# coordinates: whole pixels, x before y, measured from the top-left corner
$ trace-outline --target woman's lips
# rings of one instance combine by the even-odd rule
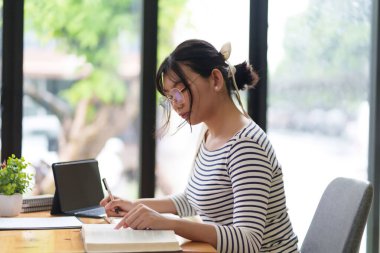
[[[184,113],[179,115],[181,116],[179,117],[182,117],[184,119],[188,119],[189,113]]]

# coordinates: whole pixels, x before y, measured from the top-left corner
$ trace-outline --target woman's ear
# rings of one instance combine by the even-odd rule
[[[223,76],[220,70],[216,68],[212,70],[211,74],[213,89],[218,92],[221,91],[224,85],[224,81]]]

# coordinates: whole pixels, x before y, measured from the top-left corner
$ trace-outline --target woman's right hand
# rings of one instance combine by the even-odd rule
[[[116,216],[122,217],[130,211],[133,207],[133,202],[128,200],[122,200],[121,198],[114,196],[114,200],[113,200],[108,196],[106,197],[100,201],[100,205],[105,207],[105,210],[108,216],[113,216],[118,217]]]

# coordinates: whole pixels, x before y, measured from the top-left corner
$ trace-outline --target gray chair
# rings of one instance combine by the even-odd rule
[[[333,180],[326,188],[321,198],[301,247],[301,253],[335,253],[358,252],[359,250],[362,236],[367,220],[373,197],[373,187],[369,182],[353,179],[339,177]]]

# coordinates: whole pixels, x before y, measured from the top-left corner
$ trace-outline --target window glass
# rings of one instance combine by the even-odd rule
[[[113,194],[132,198],[137,197],[138,181],[138,139],[139,133],[138,122],[139,108],[141,9],[141,0],[86,1],[29,0],[25,2],[24,67],[24,105],[22,153],[35,169],[35,183],[32,194],[52,193],[55,189],[50,166],[53,162],[95,158],[99,161],[99,168],[102,177],[106,177]]]
[[[3,1],[1,1],[0,4],[0,31],[1,29],[0,38],[2,42],[3,40],[2,38],[3,34]],[[1,58],[0,59],[0,66],[2,66],[2,47],[2,43],[1,41],[0,48],[0,54]],[[2,82],[3,84],[2,77],[2,73],[1,75],[2,68],[0,71],[0,89],[2,89]],[[1,109],[0,112],[0,129],[1,129],[2,111]],[[1,99],[1,94],[0,96],[0,106],[2,102]],[[1,144],[1,133],[0,135],[0,146]]]
[[[235,65],[249,60],[249,1],[219,0],[212,0],[208,1],[198,0],[174,1],[183,4],[178,7],[181,11],[179,15],[175,16],[179,11],[169,11],[171,8],[164,5],[173,2],[170,0],[160,0],[159,25],[159,63],[179,44],[185,40],[190,39],[202,39],[211,43],[219,50],[225,42],[231,42],[232,48],[231,56],[229,62]],[[181,191],[185,188],[199,140],[199,135],[201,129],[199,125],[193,126],[186,125],[176,132],[177,127],[182,123],[182,119],[172,110],[170,129],[169,133],[161,139],[157,140],[157,165],[156,169],[157,181],[157,188],[156,195],[177,193]],[[160,107],[157,111],[157,121],[158,127],[162,125],[163,115]],[[246,103],[246,95],[241,91],[243,102]],[[167,27],[166,23],[174,24],[170,31]]]
[[[290,215],[301,245],[320,198],[328,183],[337,177],[348,177],[367,180],[367,157],[369,112],[368,105],[370,39],[371,31],[371,0],[347,1],[293,0],[291,1],[269,1],[268,60],[269,67],[268,104],[268,134],[276,150],[279,160],[283,167],[285,186]],[[363,244],[361,250],[366,250]],[[362,243],[367,241],[363,238]]]

